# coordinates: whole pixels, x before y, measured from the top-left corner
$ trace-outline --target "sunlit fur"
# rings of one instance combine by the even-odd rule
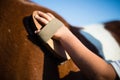
[[[33,25],[31,21],[30,16],[34,10],[40,10],[44,12],[50,12],[63,22],[81,41],[84,45],[97,54],[98,52],[96,48],[83,36],[79,33],[80,28],[73,27],[68,23],[60,16],[53,11],[49,9],[42,6],[36,4],[27,0],[1,0],[0,3],[0,49],[0,80],[73,80],[82,80],[80,69],[78,69],[74,63],[73,64],[72,60],[66,61],[62,64],[60,64],[59,59],[52,55],[52,52],[50,52],[50,49],[46,48],[46,46],[40,41],[38,39],[33,33],[33,31],[31,28]],[[118,36],[120,32],[120,22],[116,22],[112,23],[113,22],[109,23],[106,23],[106,28],[110,30],[119,42],[120,42],[120,37],[118,37]],[[113,25],[115,24],[116,26]],[[110,26],[112,27],[107,27]]]

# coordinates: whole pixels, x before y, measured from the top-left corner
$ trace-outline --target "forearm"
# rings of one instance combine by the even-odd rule
[[[82,44],[64,25],[55,33],[53,38],[59,40],[63,46],[67,51],[74,62],[85,74],[89,73],[88,77],[93,77],[94,80],[114,80],[115,76],[115,72],[111,66],[109,65],[103,60],[99,57],[93,53]],[[35,16],[36,19],[46,25],[48,23],[53,19],[56,18],[50,13],[45,13],[40,11],[39,10],[38,15]],[[37,33],[41,30],[37,30],[36,33]]]
[[[72,59],[79,68],[86,74],[87,73],[91,73],[88,75],[92,75],[90,76],[95,78],[95,76],[97,77],[102,76],[107,78],[106,74],[108,74],[108,76],[109,76],[113,79],[115,77],[115,73],[111,66],[109,65],[103,60],[88,49],[73,35],[70,31],[66,29],[66,33],[63,33],[66,35],[62,35],[59,39],[64,48],[66,49]],[[111,75],[113,76],[110,76]],[[109,77],[108,78],[109,80]]]

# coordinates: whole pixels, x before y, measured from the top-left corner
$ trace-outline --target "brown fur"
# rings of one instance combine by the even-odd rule
[[[67,76],[68,78],[71,70],[68,68],[67,67],[68,66],[74,65],[71,60],[69,65],[69,61],[65,63],[67,64],[66,67],[65,67],[61,67],[64,65],[59,65],[59,68],[56,60],[52,57],[51,56],[52,53],[42,45],[44,43],[39,43],[41,42],[35,40],[28,32],[26,27],[28,24],[30,28],[29,21],[27,24],[26,19],[27,21],[26,17],[31,15],[34,10],[40,10],[44,12],[50,12],[56,16],[59,19],[67,26],[69,26],[68,23],[57,14],[54,12],[53,11],[41,6],[39,6],[26,0],[1,0],[0,3],[0,15],[1,13],[0,20],[1,24],[0,25],[0,79],[3,80],[58,80]],[[72,72],[76,71],[76,67],[71,67],[73,71]],[[60,68],[61,70],[63,69],[68,71],[59,72]],[[73,77],[76,80],[80,78],[77,78],[75,74]],[[77,76],[79,77],[78,74]],[[60,77],[59,75],[60,73]],[[64,73],[64,77],[63,76]]]
[[[111,21],[113,22],[109,22],[105,23],[105,28],[111,32],[111,33],[119,44],[120,46],[120,21]]]
[[[57,64],[59,63],[59,59],[55,58],[57,57],[51,54],[53,53],[47,48],[44,45],[33,33],[32,27],[33,25],[29,16],[31,15],[34,10],[40,10],[44,12],[50,12],[56,16],[59,19],[68,27],[69,27],[74,34],[91,50],[97,54],[98,52],[97,50],[85,37],[78,33],[78,28],[71,27],[65,20],[53,11],[41,6],[39,6],[33,3],[26,0],[1,0],[0,3],[0,15],[1,13],[0,20],[0,65],[0,80],[79,80],[81,79],[82,80],[81,73],[80,71],[72,61],[72,60],[65,61],[64,64]]]

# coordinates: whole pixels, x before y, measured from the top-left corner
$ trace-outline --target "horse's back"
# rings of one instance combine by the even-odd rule
[[[4,1],[2,0],[0,4],[0,15],[1,13],[0,20],[1,24],[0,25],[0,75],[1,79],[8,80],[42,80],[43,78],[44,63],[45,59],[44,58],[44,54],[40,47],[36,45],[29,39],[29,35],[24,25],[24,22],[25,16],[30,16],[34,10],[38,10],[49,11],[48,9],[41,7],[38,6],[32,3],[26,2],[22,2],[18,0],[10,0]],[[55,66],[50,60],[51,65]],[[56,78],[59,76],[56,73],[56,77],[53,78]],[[56,70],[56,68],[53,72],[53,75]]]
[[[54,12],[48,9],[41,6],[39,6],[26,0],[6,0],[8,1],[1,0],[0,3],[0,15],[1,13],[0,20],[1,24],[0,25],[0,79],[5,80],[58,80],[60,77],[61,79],[63,74],[64,76],[64,77],[69,74],[70,69],[61,65],[58,68],[58,64],[57,66],[55,59],[51,58],[49,54],[51,54],[43,45],[42,43],[35,39],[33,38],[36,38],[32,35],[33,31],[31,29],[30,19],[31,18],[27,16],[30,16],[34,10],[40,10],[46,12],[51,12],[67,26],[68,26],[68,23],[58,15]],[[68,61],[66,66],[75,65],[69,61]],[[58,71],[59,69],[62,70],[62,69],[67,70],[67,71],[60,72],[62,71]],[[75,66],[74,67],[70,67],[74,69],[73,71],[77,69]],[[72,77],[75,78],[75,75]],[[68,63],[70,62],[71,64]],[[64,72],[64,74],[62,73]]]

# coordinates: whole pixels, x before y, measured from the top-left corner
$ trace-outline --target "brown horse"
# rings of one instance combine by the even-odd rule
[[[44,12],[50,12],[53,14],[65,24],[81,41],[86,46],[92,51],[96,53],[97,54],[99,53],[95,46],[90,42],[84,36],[79,33],[80,28],[71,27],[65,20],[53,11],[29,1],[25,0],[5,0],[7,1],[1,0],[0,3],[0,15],[1,13],[0,20],[1,24],[0,25],[0,79],[3,80],[72,80],[70,79],[77,80],[82,80],[80,69],[78,69],[74,63],[70,60],[65,61],[63,64],[58,64],[62,61],[58,58],[55,57],[57,56],[52,55],[52,52],[40,41],[38,39],[34,34],[33,31],[35,29],[30,27],[33,26],[30,15],[31,15],[34,10],[40,10]],[[120,21],[109,24],[111,23],[105,23],[108,25],[105,27],[110,30],[112,30],[111,31],[116,38],[120,45],[120,38],[117,36],[120,35],[120,29],[118,29],[120,26]],[[113,24],[115,24],[115,28],[114,26]],[[110,27],[108,28],[108,26],[112,26]]]
[[[38,5],[26,0],[5,0],[7,1],[1,0],[0,3],[0,15],[1,13],[0,20],[1,24],[0,25],[0,79],[3,80],[58,80],[63,78],[68,75],[69,75],[70,72],[73,73],[79,70],[78,69],[74,64],[73,64],[71,60],[67,62],[69,64],[65,65],[58,65],[59,61],[54,57],[50,51],[43,46],[43,43],[42,43],[38,41],[37,40],[32,33],[32,29],[30,27],[31,23],[30,22],[30,18],[27,16],[30,16],[34,10],[40,10],[44,12],[50,12],[56,16],[59,19],[67,26],[69,27],[69,24],[57,14],[51,10],[48,9],[44,7]],[[74,80],[75,78],[77,76],[73,74],[71,77],[72,79],[73,75],[74,75]],[[67,67],[72,66],[69,68]],[[62,72],[61,70],[62,68]]]

